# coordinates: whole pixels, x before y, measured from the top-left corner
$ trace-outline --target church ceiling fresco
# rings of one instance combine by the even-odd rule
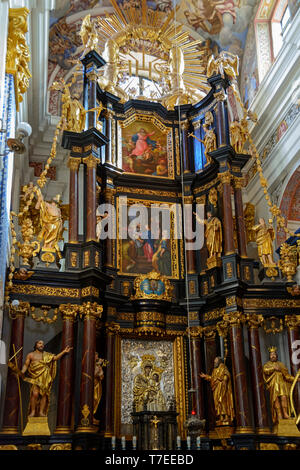
[[[178,8],[174,16],[175,21],[184,25],[184,30],[188,32],[192,41],[210,39],[212,51],[223,49],[238,55],[241,63],[246,43],[247,34],[249,26],[254,17],[260,2],[256,0],[152,0],[147,2],[148,9],[168,14],[177,4]],[[48,77],[49,85],[55,80],[62,78],[67,79],[80,54],[81,41],[79,32],[83,18],[89,13],[93,16],[107,15],[113,11],[110,0],[57,0],[56,5],[57,9],[52,12],[50,21]],[[59,99],[58,92],[50,92],[48,108],[51,114],[58,114]],[[135,0],[118,0],[118,4],[123,7],[140,7],[142,2]]]

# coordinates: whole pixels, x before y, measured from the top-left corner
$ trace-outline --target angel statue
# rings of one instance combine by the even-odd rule
[[[239,73],[239,60],[238,56],[237,56],[226,51],[226,52],[222,51],[216,59],[213,55],[209,58],[207,66],[207,77],[210,77],[215,74],[221,74],[222,78],[225,78],[225,73],[233,80],[235,80]]]
[[[83,56],[88,51],[97,49],[98,45],[98,36],[95,24],[91,21],[91,16],[89,13],[83,20],[79,34],[81,38],[83,44],[85,48],[84,51]]]

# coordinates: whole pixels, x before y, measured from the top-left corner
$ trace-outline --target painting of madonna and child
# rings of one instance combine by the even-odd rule
[[[154,237],[149,225],[145,224],[137,224],[135,233],[126,240],[120,240],[121,245],[120,268],[121,274],[135,275],[142,274],[146,274],[153,271],[157,272],[168,277],[177,278],[178,274],[177,258],[176,254],[177,250],[177,240],[170,238],[168,230],[162,230],[159,226]],[[153,221],[151,227],[153,231]]]
[[[167,134],[160,130],[153,123],[139,121],[135,121],[127,127],[122,129],[122,168],[125,172],[149,176],[162,177],[167,178],[172,176],[168,161],[168,153]]]

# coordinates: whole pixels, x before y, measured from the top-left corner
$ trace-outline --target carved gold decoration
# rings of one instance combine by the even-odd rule
[[[0,451],[3,450],[5,451],[10,450],[18,450],[18,449],[16,445],[9,444],[5,444],[7,445],[0,445]]]
[[[12,289],[12,292],[15,293],[29,295],[47,296],[56,297],[65,297],[80,298],[80,289],[72,288],[63,288],[46,286],[34,285],[23,285],[15,284]]]
[[[176,198],[176,199],[181,197],[181,193],[179,193],[168,191],[152,190],[141,188],[134,188],[119,186],[117,189],[118,193],[124,193],[137,194],[141,195],[141,194],[145,195],[161,197]]]
[[[67,451],[72,450],[72,444],[70,443],[58,443],[56,444],[52,444],[49,449],[50,450],[54,450],[58,451],[59,450]]]
[[[250,299],[243,299],[243,307],[246,308],[258,308],[256,309],[265,308],[282,308],[286,309],[291,308],[299,308],[300,306],[300,299],[277,299],[271,298],[273,299],[248,298]]]
[[[78,252],[71,252],[70,255],[70,259],[71,267],[77,267],[78,259]]]
[[[104,325],[106,326],[106,330],[107,334],[116,335],[120,333],[120,325],[115,322],[114,322]],[[133,331],[132,328],[131,331]]]
[[[268,443],[260,443],[259,446],[259,450],[265,451],[271,451],[280,450],[278,444]]]
[[[88,418],[90,414],[90,410],[88,405],[86,404],[84,404],[81,410],[82,417],[81,421],[81,425],[84,426],[89,426],[89,420]]]
[[[210,189],[208,197],[209,202],[216,208],[217,207],[218,197],[218,193],[216,188],[215,187]]]
[[[6,73],[14,76],[16,108],[19,112],[19,103],[23,101],[22,95],[26,92],[29,86],[29,80],[31,76],[29,69],[30,56],[29,49],[26,40],[26,34],[28,30],[27,21],[27,17],[30,12],[27,8],[17,8],[13,9],[9,9],[9,19],[7,43],[6,66]]]
[[[90,262],[90,252],[89,250],[85,250],[84,252],[83,267],[88,267]]]
[[[19,249],[18,252],[19,255],[22,259],[22,264],[26,266],[30,266],[32,269],[33,265],[32,259],[40,250],[40,244],[36,241],[31,241],[34,235],[34,231],[33,226],[31,219],[27,218],[24,219],[21,227],[21,231],[23,240],[23,243],[17,242],[17,245]]]
[[[90,169],[94,168],[95,169],[100,162],[100,160],[101,159],[97,158],[91,154],[89,156],[82,159],[82,162],[88,166],[86,167]]]
[[[213,94],[214,98],[215,98],[216,102],[221,102],[226,100],[226,95],[223,89],[221,89],[221,90]]]
[[[182,337],[177,336],[173,344],[174,366],[175,391],[176,403],[176,408],[179,413],[178,420],[178,431],[182,438],[186,438],[186,431],[184,427],[184,423],[186,419],[187,408],[186,407],[185,379],[184,373],[185,369],[184,364],[184,345]]]
[[[223,316],[225,312],[225,308],[218,308],[211,311],[205,312],[204,315],[204,322],[217,319],[223,317]]]
[[[227,171],[220,173],[218,173],[218,177],[222,184],[230,184],[230,183],[232,179],[232,174],[227,169]]]
[[[51,264],[55,262],[56,258],[54,254],[47,251],[41,253],[41,261],[43,261],[46,265],[47,267]]]
[[[282,330],[283,332],[284,325],[283,327],[283,322],[282,318],[278,318],[273,316],[272,317],[264,318],[264,322],[263,327],[266,333],[269,334],[273,334],[280,333]]]
[[[171,301],[173,292],[173,286],[167,277],[155,271],[153,271],[147,274],[140,275],[135,278],[134,283],[135,294],[131,298],[132,300],[139,299],[156,299],[168,301]],[[158,280],[164,284],[164,291],[162,294],[158,294],[154,293],[148,294],[141,289],[141,285],[144,281],[149,279],[151,286],[151,281],[153,281],[156,287]]]
[[[68,167],[71,169],[69,170],[78,171],[79,167],[81,163],[81,158],[71,157],[69,157],[68,162]]]
[[[11,319],[14,319],[24,317],[29,315],[30,308],[30,304],[31,303],[27,302],[20,301],[18,305],[17,306],[10,304],[9,307],[9,315]]]
[[[248,136],[248,127],[247,122],[245,118],[244,118],[239,121],[234,121],[230,123],[230,136],[231,146],[234,148],[235,152],[239,154],[246,153],[244,150],[245,144],[247,140]]]
[[[292,281],[293,277],[296,273],[298,262],[298,253],[297,246],[293,245],[288,245],[287,243],[283,243],[280,248],[280,259],[278,263],[280,269],[288,281]]]
[[[215,327],[213,326],[206,326],[208,327],[204,327],[203,331],[206,341],[210,341],[214,339],[215,339],[216,334]]]
[[[83,56],[88,52],[92,50],[97,50],[98,46],[98,37],[96,27],[94,23],[91,19],[91,15],[89,14],[84,17],[79,34],[80,37],[84,46],[84,51],[82,55]]]
[[[34,313],[37,309],[33,306],[31,308],[31,316],[33,320],[37,322],[41,322],[49,324],[56,322],[57,318],[58,309],[55,309],[52,318],[48,316],[49,312],[52,308],[51,306],[46,305],[42,305],[42,306],[38,308],[38,310],[41,310],[42,314],[41,315],[37,315]]]
[[[264,323],[264,319],[262,315],[258,314],[247,314],[246,317],[247,324],[250,329],[256,329],[263,325]]]
[[[99,297],[99,289],[93,286],[88,286],[84,288],[82,288],[81,293],[81,295],[82,297],[91,296]]]
[[[31,436],[42,435],[50,435],[50,432],[48,424],[48,417],[32,417],[28,416],[28,421],[26,426],[22,434],[24,436],[33,435]]]
[[[188,327],[186,330],[187,334],[193,338],[201,338],[203,334],[203,327],[199,326],[191,326],[193,327]]]
[[[300,325],[300,315],[286,315],[285,318],[285,324],[287,327],[288,328],[293,330],[294,329],[298,330],[297,329]]]
[[[90,302],[84,302],[83,304],[79,306],[79,313],[81,318],[84,318],[84,320],[95,320],[100,319],[102,315],[103,307],[95,302],[94,303]]]
[[[63,321],[73,321],[75,320],[78,313],[79,307],[79,305],[73,304],[60,304],[58,308],[58,312],[61,314]]]
[[[236,312],[225,313],[223,317],[223,320],[227,322],[231,326],[238,326],[242,323],[245,323],[246,318],[244,314],[240,312],[236,311]]]
[[[225,73],[230,78],[234,80],[236,79],[239,73],[239,60],[238,56],[231,53],[227,51],[222,51],[216,59],[212,54],[209,60],[207,66],[207,76],[210,77],[216,74],[221,74],[222,78],[225,78]]]

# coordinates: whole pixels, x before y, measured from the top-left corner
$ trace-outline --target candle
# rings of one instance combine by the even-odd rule
[[[191,438],[189,435],[187,438],[187,447],[190,451],[191,445]]]
[[[196,444],[198,451],[201,447],[201,440],[200,436],[197,436],[196,443]]]
[[[122,436],[121,438],[122,450],[125,450],[126,448],[126,443],[125,436]]]
[[[181,449],[181,437],[179,436],[177,436],[177,448],[180,449]]]
[[[135,450],[136,449],[137,441],[137,437],[135,436],[133,436],[132,441],[133,449]]]
[[[113,435],[111,439],[112,449],[115,450],[116,441],[116,437],[114,436]]]

